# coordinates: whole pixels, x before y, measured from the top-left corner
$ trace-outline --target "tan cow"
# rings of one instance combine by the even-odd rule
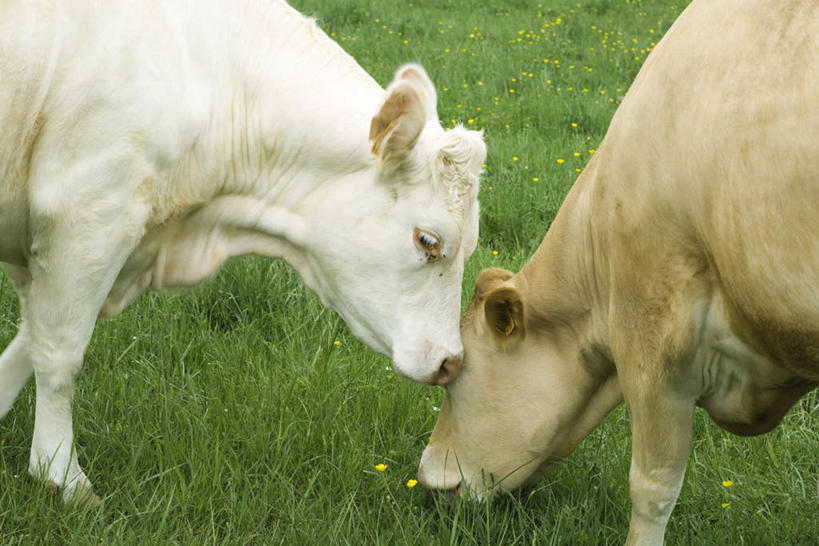
[[[572,189],[536,254],[518,274],[494,268],[483,271],[461,325],[465,356],[462,372],[447,388],[446,399],[419,468],[420,483],[434,488],[470,490],[481,497],[499,486],[512,489],[547,472],[553,460],[565,457],[624,399],[631,419],[633,441],[630,486],[632,509],[628,544],[659,544],[679,492],[690,451],[694,407],[704,407],[721,427],[740,435],[757,435],[773,429],[796,401],[819,384],[819,4],[814,1],[695,1],[689,6],[650,55],[614,117],[603,143]]]

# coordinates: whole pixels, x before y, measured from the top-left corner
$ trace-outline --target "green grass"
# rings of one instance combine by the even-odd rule
[[[337,315],[324,309],[287,265],[248,257],[229,263],[217,277],[197,289],[145,295],[115,320],[99,322],[77,390],[75,420],[81,462],[105,503],[99,510],[70,510],[41,486],[24,479],[33,425],[33,386],[28,386],[0,427],[0,544],[370,544],[615,544],[624,541],[630,513],[627,480],[630,452],[628,417],[622,407],[613,412],[551,478],[530,489],[481,504],[458,500],[453,507],[440,495],[408,486],[444,393],[397,378],[386,361],[358,344]],[[464,287],[465,301],[481,268],[495,265],[517,270],[535,250],[578,172],[598,145],[617,106],[651,47],[679,14],[686,1],[558,0],[551,2],[506,2],[299,0],[292,4],[312,16],[384,86],[401,62],[420,61],[438,86],[440,119],[485,130],[489,153],[481,190],[482,228],[480,247],[468,265]],[[817,392],[803,398],[776,431],[746,440],[719,430],[701,411],[696,414],[694,449],[679,502],[672,515],[667,534],[669,544],[810,544],[819,541]],[[4,278],[0,282],[0,348],[12,340],[18,317],[17,301]],[[389,465],[383,474],[374,469],[377,462]]]

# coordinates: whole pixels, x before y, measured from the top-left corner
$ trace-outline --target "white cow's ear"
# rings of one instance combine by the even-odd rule
[[[395,84],[402,81],[413,85],[423,105],[426,120],[438,122],[437,107],[437,94],[432,82],[423,68],[417,64],[408,64],[401,67],[396,73],[393,84]]]
[[[427,120],[437,118],[435,111],[435,92],[430,81],[421,67],[416,65],[407,65],[398,72],[395,79],[387,89],[387,98],[371,123],[369,138],[372,152],[382,159],[385,165],[392,167],[399,165],[406,159],[412,150]]]
[[[525,326],[524,305],[519,293],[515,288],[507,286],[501,286],[487,293],[484,305],[485,319],[492,336],[501,347],[509,347],[514,343],[520,342],[525,337]]]

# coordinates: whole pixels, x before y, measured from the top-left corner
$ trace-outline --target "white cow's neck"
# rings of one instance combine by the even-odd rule
[[[290,209],[325,184],[330,184],[346,174],[373,166],[374,159],[368,139],[370,122],[384,98],[384,91],[353,59],[309,20],[282,2],[269,3],[247,0],[248,9],[236,11],[231,25],[230,66],[233,96],[215,112],[229,128],[228,148],[230,167],[223,192],[243,194],[251,193],[279,206]]]
[[[385,91],[329,37],[284,2],[242,0],[220,10],[215,0],[186,7],[181,3],[170,4],[181,28],[187,29],[189,42],[170,59],[159,59],[160,70],[186,72],[186,85],[176,118],[184,120],[173,135],[178,144],[159,174],[157,201],[143,241],[127,263],[103,313],[115,314],[149,282],[156,290],[168,285],[193,284],[215,271],[227,257],[252,253],[287,260],[300,274],[306,283],[323,297],[322,281],[315,275],[305,240],[321,240],[317,233],[338,230],[326,204],[341,208],[346,193],[371,194],[377,178],[369,140],[370,123],[385,98]],[[220,16],[191,18],[186,10],[215,10]],[[150,277],[143,272],[155,255],[159,256]],[[197,37],[211,37],[205,45]],[[188,28],[198,24],[209,28]]]

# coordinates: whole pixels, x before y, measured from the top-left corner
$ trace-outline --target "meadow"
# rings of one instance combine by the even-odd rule
[[[411,484],[445,392],[398,378],[387,360],[359,344],[336,314],[326,310],[284,262],[248,257],[231,261],[217,276],[195,289],[145,294],[115,319],[98,322],[75,398],[75,427],[81,462],[104,504],[88,510],[66,509],[59,498],[25,477],[34,419],[34,388],[30,383],[0,426],[0,544],[619,544],[625,540],[630,513],[628,490],[630,434],[626,409],[618,407],[551,477],[530,488],[483,503],[449,499]],[[479,272],[490,265],[518,270],[536,249],[569,188],[602,139],[611,118],[646,56],[686,5],[686,0],[575,0],[480,2],[445,0],[292,0],[384,86],[402,62],[422,62],[437,86],[439,115],[445,127],[458,123],[484,131],[489,150],[480,195],[482,209],[480,245],[467,265],[463,291],[467,303]],[[756,438],[739,438],[721,430],[699,409],[696,414],[694,445],[682,491],[667,530],[668,544],[819,544],[819,393],[813,392],[799,402],[775,431]],[[7,281],[0,276],[0,348],[12,341],[19,315],[17,300]]]

